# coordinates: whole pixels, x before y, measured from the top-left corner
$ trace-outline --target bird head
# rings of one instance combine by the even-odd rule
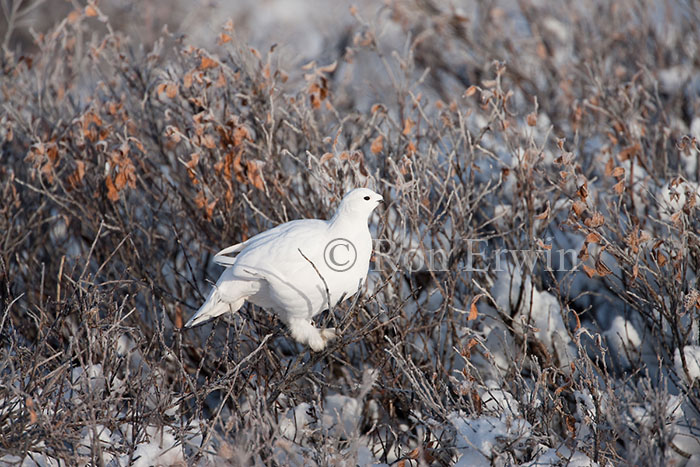
[[[338,214],[347,213],[355,217],[361,217],[368,218],[375,208],[384,201],[382,196],[372,190],[365,188],[357,188],[348,192],[343,198],[338,209]]]

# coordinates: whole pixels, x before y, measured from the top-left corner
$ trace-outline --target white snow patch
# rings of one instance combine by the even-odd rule
[[[525,443],[531,435],[531,426],[526,420],[519,418],[514,418],[504,415],[497,417],[483,416],[472,420],[454,411],[447,417],[458,432],[455,441],[455,446],[459,454],[459,459],[455,465],[463,467],[472,466],[488,466],[492,465],[490,460],[495,458],[498,452],[507,445],[517,453],[520,442],[525,448]]]
[[[681,377],[684,382],[689,385],[693,383],[696,379],[700,378],[700,346],[691,346],[684,346],[683,351],[687,367],[687,375],[684,369],[679,349],[677,348],[674,353],[674,366],[678,376]]]
[[[609,329],[604,332],[612,358],[620,365],[625,368],[629,368],[631,364],[629,358],[636,355],[642,343],[642,340],[634,326],[622,316],[618,316],[614,318]]]

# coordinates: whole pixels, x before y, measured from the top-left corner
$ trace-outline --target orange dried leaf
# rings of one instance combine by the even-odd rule
[[[248,181],[255,187],[260,190],[264,190],[264,182],[261,175],[260,169],[255,161],[249,161],[246,163],[247,169]]]
[[[625,169],[622,167],[617,167],[613,169],[612,174],[615,178],[623,177],[625,173]]]
[[[85,15],[88,17],[93,17],[98,16],[98,12],[96,8],[92,4],[88,4],[85,8]]]
[[[584,264],[583,265],[583,269],[586,274],[589,278],[593,278],[596,274],[596,270]]]
[[[605,220],[603,215],[598,212],[595,212],[592,216],[584,221],[585,225],[589,226],[587,227],[595,228],[599,227],[605,223]]]
[[[662,267],[666,264],[667,260],[664,254],[660,253],[658,253],[657,256],[657,262],[660,267]]]
[[[208,69],[217,67],[218,63],[210,58],[205,56],[201,56],[201,61],[198,69],[203,71]]]
[[[402,133],[405,137],[406,136],[411,133],[412,130],[415,125],[415,124],[410,118],[406,118],[404,122],[404,127]]]
[[[116,176],[114,180],[114,187],[115,187],[117,191],[121,191],[126,185],[127,181],[127,179],[126,175],[124,171],[120,171]]]
[[[588,195],[588,193],[587,182],[586,182],[580,186],[577,191],[578,196],[579,196],[582,201],[585,201]]]
[[[176,97],[178,91],[176,85],[172,83],[168,83],[165,89],[166,96],[171,99],[175,97]]]
[[[320,160],[320,163],[323,164],[328,161],[332,159],[334,156],[332,153],[328,152],[323,155]]]
[[[539,220],[543,220],[547,219],[550,214],[550,205],[548,200],[547,203],[545,210],[541,213],[536,216],[535,219]]]
[[[175,309],[175,320],[174,324],[177,329],[182,329],[183,327],[183,323],[184,323],[182,310],[180,306],[176,304]]]
[[[629,159],[633,157],[638,154],[638,153],[641,149],[641,146],[637,143],[633,144],[635,145],[631,145],[625,148],[620,152],[619,157],[621,161],[624,161]]]
[[[185,89],[187,89],[191,87],[193,80],[193,73],[194,72],[190,71],[184,75],[183,80],[183,85]]]
[[[621,195],[625,190],[625,184],[623,179],[613,186],[613,190],[616,194]]]
[[[578,201],[573,202],[572,209],[577,216],[581,216],[581,214],[583,214],[587,208],[586,204],[581,201],[576,200]]]
[[[416,150],[416,148],[415,144],[411,141],[409,141],[406,150],[409,155],[411,155],[415,154]]]
[[[604,277],[611,274],[612,272],[604,263],[602,260],[598,259],[595,264],[596,268],[595,269],[597,273],[598,274],[602,277]]]
[[[470,97],[476,93],[477,91],[477,87],[474,85],[472,85],[465,91],[464,96],[466,97]]]
[[[36,412],[34,408],[34,403],[31,397],[26,398],[26,406],[30,414],[30,421],[31,423],[35,423],[38,421],[38,417]]]
[[[537,122],[537,117],[536,113],[532,112],[533,113],[528,114],[527,119],[527,124],[532,127],[536,126]]]
[[[482,294],[478,294],[472,299],[470,307],[470,311],[467,319],[470,321],[475,320],[478,316],[478,310],[476,306],[477,301],[484,295]]]
[[[373,154],[379,154],[383,149],[383,135],[379,134],[372,142],[370,148]]]
[[[113,202],[115,202],[119,200],[119,193],[114,184],[112,180],[111,176],[107,175],[105,179],[105,183],[107,190],[107,195],[109,200]]]
[[[585,240],[586,243],[599,243],[601,239],[601,237],[598,233],[594,232],[590,232],[587,236]]]
[[[218,38],[218,42],[217,40],[218,45],[222,45],[226,43],[231,41],[232,39],[230,35],[225,33],[221,33]]]

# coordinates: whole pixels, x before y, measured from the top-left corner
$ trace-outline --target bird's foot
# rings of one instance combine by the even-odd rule
[[[314,352],[320,352],[326,347],[327,343],[337,337],[337,335],[334,328],[319,329],[313,326],[310,321],[304,320],[295,320],[289,323],[289,327],[292,336],[296,341],[309,346]]]
[[[321,337],[323,338],[326,343],[326,344],[331,341],[337,338],[338,337],[335,328],[326,328],[320,330]]]

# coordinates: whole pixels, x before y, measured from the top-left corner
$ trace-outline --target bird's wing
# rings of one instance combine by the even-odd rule
[[[311,267],[309,263],[299,252],[300,249],[307,258],[318,257],[318,249],[322,252],[328,230],[328,222],[320,220],[296,220],[281,225],[275,228],[262,233],[250,239],[239,253],[233,266],[235,271],[239,271],[244,274],[254,272],[259,275],[273,274],[285,277],[292,277],[295,272]]]
[[[248,248],[253,248],[266,242],[271,238],[276,237],[293,228],[296,223],[300,221],[292,221],[277,226],[254,236],[243,242],[227,247],[215,254],[213,261],[217,264],[224,266],[232,266],[238,258],[227,256],[233,254],[237,254]]]

